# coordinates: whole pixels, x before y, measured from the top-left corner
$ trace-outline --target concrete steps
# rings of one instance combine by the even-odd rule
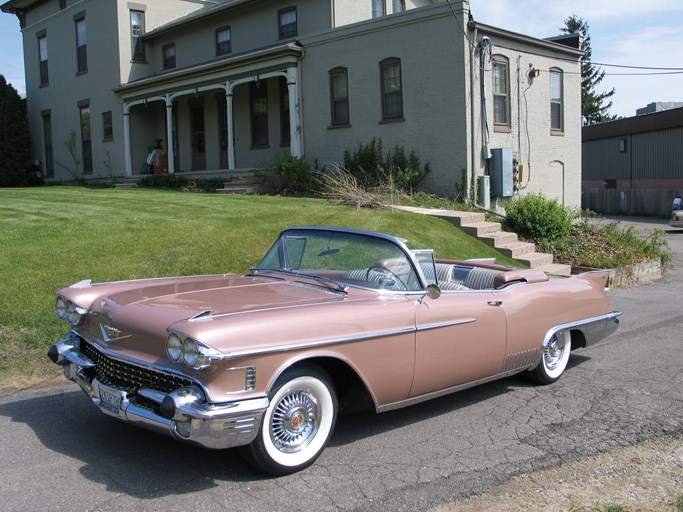
[[[129,177],[127,178],[123,178],[120,182],[115,184],[113,188],[119,188],[123,189],[130,188],[136,188],[137,186],[138,177]]]
[[[433,216],[447,220],[471,236],[475,237],[509,257],[532,268],[540,268],[551,276],[561,276],[565,277],[571,275],[571,266],[554,263],[552,254],[538,253],[534,244],[520,241],[516,233],[505,232],[501,230],[501,223],[486,221],[484,213],[476,212],[462,212],[449,210],[402,206],[394,206],[395,209]]]
[[[252,173],[245,173],[243,174],[234,176],[230,181],[224,182],[223,188],[215,190],[217,194],[240,194],[242,195],[253,194],[257,192],[260,183],[259,178]]]

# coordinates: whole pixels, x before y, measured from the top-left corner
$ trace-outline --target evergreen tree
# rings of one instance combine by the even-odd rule
[[[588,21],[574,15],[565,20],[565,27],[560,29],[563,34],[580,34],[582,38],[581,48],[585,53],[581,60],[582,114],[583,125],[589,125],[609,121],[616,118],[608,114],[613,102],[604,103],[615,94],[615,89],[600,93],[595,90],[605,76],[605,72],[592,63],[592,54],[591,41]]]
[[[11,84],[8,84],[4,76],[0,74],[0,187],[27,185],[27,163],[30,151],[30,141],[27,120],[22,107],[22,101],[18,93]]]

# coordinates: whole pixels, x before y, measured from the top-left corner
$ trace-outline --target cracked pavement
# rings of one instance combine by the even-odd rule
[[[266,477],[247,466],[235,450],[214,451],[188,446],[100,415],[75,385],[0,395],[0,459],[1,502],[3,510],[169,510],[201,509],[205,510],[276,511],[292,506],[321,511],[415,510],[432,508],[483,491],[518,474],[547,468],[671,433],[683,433],[683,354],[681,336],[683,312],[679,307],[683,274],[683,229],[666,234],[674,251],[674,265],[660,283],[611,293],[615,307],[624,312],[618,332],[592,348],[575,352],[563,377],[551,386],[535,387],[516,376],[408,408],[379,415],[367,413],[340,418],[329,447],[312,467],[297,474],[276,479]]]

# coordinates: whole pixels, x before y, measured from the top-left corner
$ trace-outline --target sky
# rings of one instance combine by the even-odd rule
[[[470,0],[471,13],[476,21],[535,37],[542,38],[559,35],[565,19],[572,15],[580,16],[589,23],[594,63],[663,68],[681,68],[678,74],[649,74],[633,75],[633,73],[661,73],[666,71],[639,70],[602,66],[607,75],[598,88],[599,92],[616,89],[610,114],[626,117],[634,116],[636,109],[653,102],[683,102],[683,0]],[[21,35],[17,18],[12,15],[0,13],[0,72],[23,96],[25,92]]]

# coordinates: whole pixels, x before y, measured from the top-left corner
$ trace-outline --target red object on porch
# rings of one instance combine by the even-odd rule
[[[153,173],[156,174],[167,174],[168,172],[168,167],[160,166],[153,166]]]

